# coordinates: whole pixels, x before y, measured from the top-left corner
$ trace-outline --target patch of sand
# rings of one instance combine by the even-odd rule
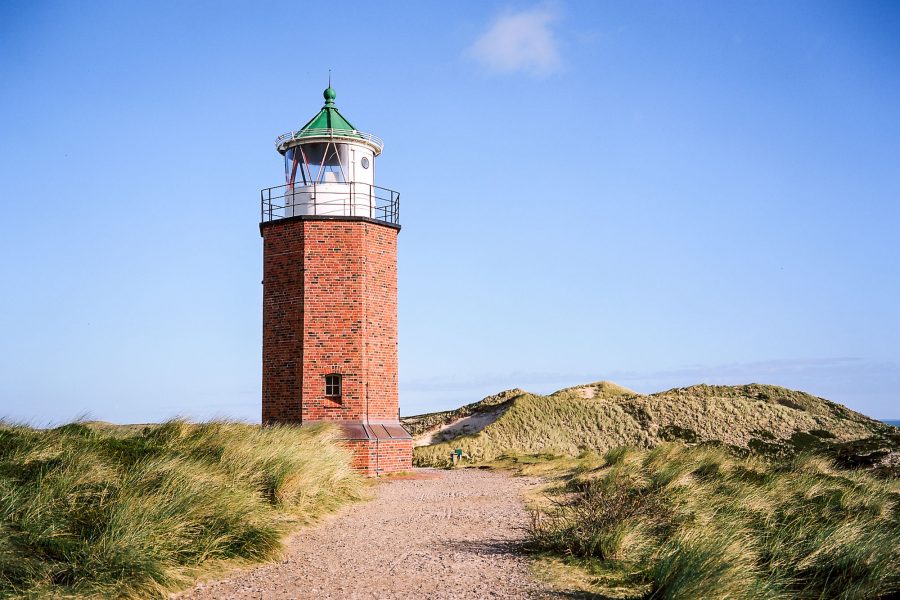
[[[422,446],[434,444],[461,436],[477,433],[495,421],[505,412],[508,406],[498,406],[498,407],[473,414],[459,419],[435,429],[424,432],[414,440],[414,446]]]
[[[639,395],[634,391],[609,381],[602,381],[598,382],[562,389],[556,393],[569,392],[573,392],[586,399],[591,399],[599,396],[603,398],[609,398],[619,396],[632,396]]]

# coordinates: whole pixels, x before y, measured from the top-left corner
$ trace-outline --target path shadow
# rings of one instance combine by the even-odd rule
[[[477,541],[467,540],[449,540],[441,543],[441,547],[460,552],[466,552],[481,556],[519,557],[527,554],[522,541],[502,540],[481,540]]]
[[[617,600],[617,599],[604,595],[587,592],[571,590],[553,590],[551,591],[542,592],[539,596],[542,600],[566,599],[577,600]]]
[[[474,540],[449,540],[441,543],[441,547],[458,552],[466,552],[483,557],[527,557],[533,555],[526,550],[525,542],[518,540]],[[606,595],[576,590],[541,590],[536,597],[545,600],[616,600]]]

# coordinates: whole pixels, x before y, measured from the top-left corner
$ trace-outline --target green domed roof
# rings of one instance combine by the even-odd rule
[[[336,94],[335,90],[329,85],[322,93],[326,103],[317,114],[298,130],[284,134],[276,139],[276,147],[279,152],[284,154],[290,146],[298,145],[297,140],[308,138],[338,138],[358,140],[372,147],[376,155],[380,154],[384,143],[376,136],[360,131],[343,116],[334,105]]]
[[[338,110],[334,105],[336,94],[335,90],[329,86],[323,93],[325,104],[316,116],[315,116],[300,129],[297,137],[304,137],[304,133],[314,130],[331,129],[339,130],[356,131],[356,129]]]

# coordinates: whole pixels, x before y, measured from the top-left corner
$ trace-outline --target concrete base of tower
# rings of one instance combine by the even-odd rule
[[[367,476],[378,476],[384,474],[412,470],[412,452],[413,444],[412,439],[371,439],[369,440],[344,440],[340,442],[352,453],[352,467],[358,472]]]

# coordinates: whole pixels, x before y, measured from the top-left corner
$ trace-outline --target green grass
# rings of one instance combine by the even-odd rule
[[[529,546],[553,564],[559,580],[559,565],[579,575],[568,580],[581,582],[581,589],[602,598],[696,599],[701,598],[766,599],[870,599],[896,597],[900,592],[900,479],[877,477],[865,471],[840,469],[821,457],[803,455],[787,460],[772,461],[757,457],[740,457],[724,448],[690,447],[674,442],[651,449],[617,448],[603,455],[586,454],[579,458],[517,457],[502,459],[494,464],[552,479],[546,494],[536,498]]]
[[[502,399],[504,411],[499,417],[479,432],[414,449],[414,463],[419,466],[447,466],[452,450],[459,448],[474,461],[489,461],[509,452],[528,454],[546,452],[575,456],[585,451],[603,452],[621,446],[649,448],[668,441],[721,444],[747,453],[764,454],[776,459],[810,451],[827,452],[855,466],[872,465],[900,448],[900,430],[862,415],[833,402],[801,392],[769,385],[719,386],[700,385],[647,395],[639,394],[607,382],[564,389],[546,397],[515,390],[448,412],[406,418],[405,423],[415,425],[414,432],[421,433],[465,415],[495,408]]]
[[[349,457],[334,441],[335,432],[331,428],[261,427],[227,422],[197,424],[175,421],[156,426],[122,429],[75,423],[47,431],[0,423],[0,597],[164,597],[168,591],[183,588],[199,576],[236,564],[271,559],[279,554],[283,536],[291,529],[362,495],[364,482],[349,469]]]

